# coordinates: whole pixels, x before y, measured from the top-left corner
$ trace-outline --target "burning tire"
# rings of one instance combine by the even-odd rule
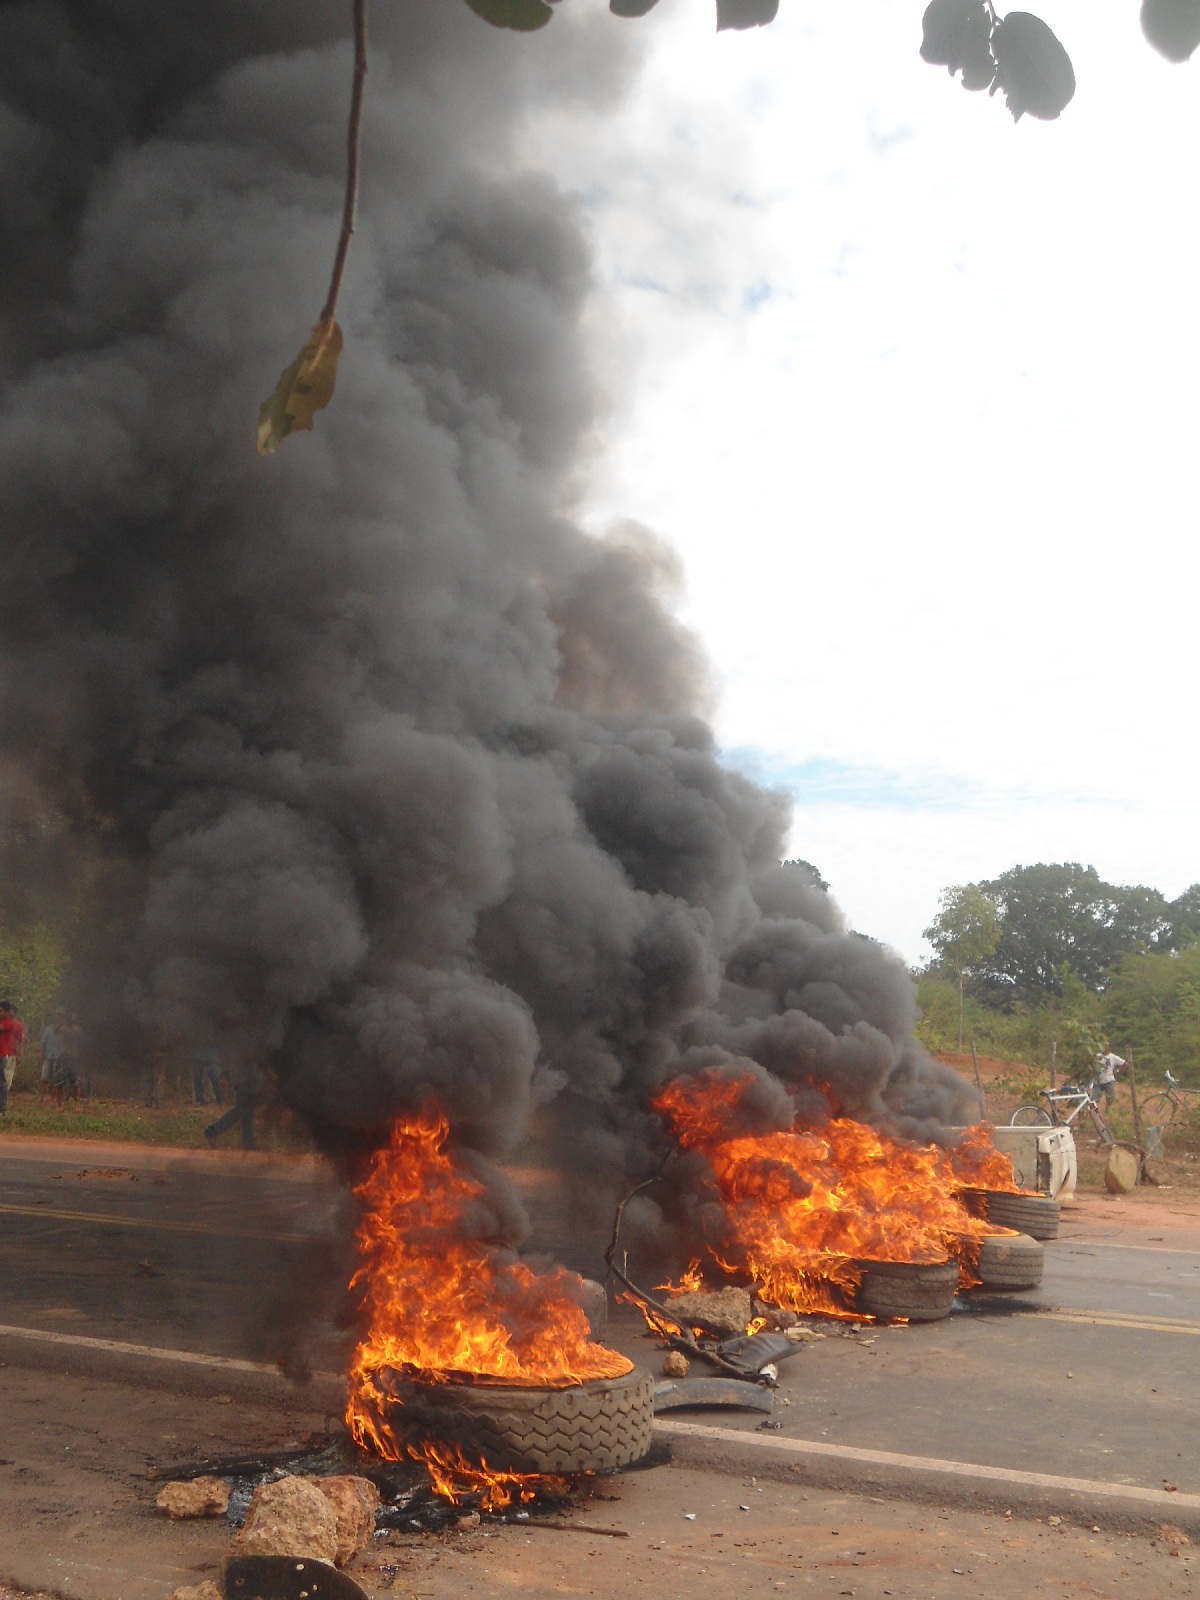
[[[912,1322],[926,1322],[943,1319],[949,1312],[959,1283],[959,1267],[956,1260],[941,1263],[870,1261],[861,1264],[865,1269],[856,1297],[856,1310],[884,1320],[902,1319]]]
[[[652,1441],[654,1380],[649,1372],[637,1367],[619,1378],[592,1380],[566,1388],[511,1387],[491,1384],[424,1383],[395,1373],[388,1387],[397,1403],[388,1416],[389,1427],[400,1442],[419,1448],[441,1444],[454,1445],[467,1462],[484,1463],[494,1471],[555,1474],[611,1470],[630,1465],[647,1454]]]
[[[986,1236],[981,1240],[976,1272],[983,1289],[995,1292],[1016,1291],[1034,1288],[1041,1284],[1044,1267],[1044,1247],[1040,1242],[1025,1234]]]
[[[1013,1229],[1036,1240],[1049,1240],[1057,1237],[1059,1230],[1060,1210],[1059,1203],[1048,1196],[968,1188],[961,1191],[964,1202],[969,1212],[996,1225]]]

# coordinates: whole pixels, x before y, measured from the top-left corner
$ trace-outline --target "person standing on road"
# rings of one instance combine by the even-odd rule
[[[73,1099],[78,1103],[80,1096],[79,1047],[81,1029],[73,1014],[64,1012],[56,1028],[60,1046],[50,1076],[50,1084],[52,1099],[56,1108],[62,1110],[66,1099]]]
[[[53,1015],[42,1030],[42,1071],[38,1076],[37,1099],[45,1099],[45,1094],[58,1088],[64,1060],[74,1052],[70,1046],[74,1040],[75,1030],[66,1011],[58,1010]]]
[[[213,1103],[223,1106],[224,1098],[220,1082],[221,1066],[220,1050],[214,1044],[201,1044],[194,1047],[191,1054],[194,1104],[201,1106],[206,1103],[206,1090],[211,1086]]]
[[[0,1115],[7,1115],[9,1094],[15,1075],[17,1064],[25,1042],[25,1028],[12,1001],[0,1001]]]
[[[1105,1053],[1098,1057],[1098,1071],[1091,1088],[1093,1100],[1099,1102],[1100,1092],[1104,1094],[1106,1106],[1110,1107],[1115,1103],[1116,1097],[1115,1081],[1117,1072],[1126,1065],[1126,1061],[1107,1048]]]
[[[40,1072],[38,1090],[39,1100],[43,1099],[54,1083],[59,1059],[65,1052],[64,1028],[65,1014],[60,1010],[56,1010],[42,1032],[40,1044]]]
[[[254,1061],[238,1063],[232,1074],[234,1105],[226,1114],[204,1129],[204,1138],[210,1147],[215,1145],[217,1138],[236,1123],[241,1124],[241,1141],[243,1149],[254,1150],[256,1146],[253,1123],[256,1110],[267,1096],[269,1081],[260,1067]]]

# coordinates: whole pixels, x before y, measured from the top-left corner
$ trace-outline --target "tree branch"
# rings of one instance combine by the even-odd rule
[[[321,322],[329,322],[334,316],[352,238],[354,233],[359,182],[362,118],[367,61],[367,0],[353,0],[353,19],[355,54],[351,104],[348,125],[346,183],[341,227],[326,301],[321,313]]]

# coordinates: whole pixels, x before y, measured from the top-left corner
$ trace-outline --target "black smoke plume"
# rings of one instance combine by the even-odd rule
[[[596,542],[573,521],[600,412],[581,329],[591,285],[588,240],[577,202],[516,157],[530,106],[559,99],[584,118],[614,111],[646,36],[575,6],[535,39],[500,34],[449,0],[393,0],[375,9],[360,226],[340,307],[348,342],[333,406],[267,463],[253,454],[255,410],[320,306],[339,214],[349,68],[348,9],[320,0],[29,0],[0,9],[5,343],[0,451],[5,590],[0,754],[106,865],[109,915],[81,991],[92,1036],[142,1048],[219,1032],[275,1071],[282,1093],[331,1148],[374,1139],[395,1113],[436,1095],[462,1144],[495,1158],[518,1147],[535,1107],[552,1155],[566,1167],[619,1180],[651,1163],[658,1133],[646,1103],[657,1084],[690,1065],[757,1063],[805,1109],[836,1109],[912,1132],[970,1113],[961,1084],[913,1043],[913,987],[892,955],[852,933],[808,872],[783,865],[788,803],[721,766],[703,713],[708,689],[697,645],[670,616],[673,560],[645,531],[627,526]]]

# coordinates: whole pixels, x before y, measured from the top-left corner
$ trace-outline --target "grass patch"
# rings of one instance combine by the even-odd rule
[[[149,1108],[120,1098],[98,1097],[57,1108],[48,1100],[39,1100],[35,1093],[10,1094],[8,1117],[0,1119],[2,1133],[46,1138],[96,1140],[186,1148],[204,1147],[203,1131],[226,1108],[182,1103]],[[254,1122],[258,1149],[278,1153],[312,1153],[314,1145],[290,1113],[275,1105],[260,1110]],[[220,1146],[231,1149],[240,1148],[240,1131],[236,1126],[221,1137]]]

